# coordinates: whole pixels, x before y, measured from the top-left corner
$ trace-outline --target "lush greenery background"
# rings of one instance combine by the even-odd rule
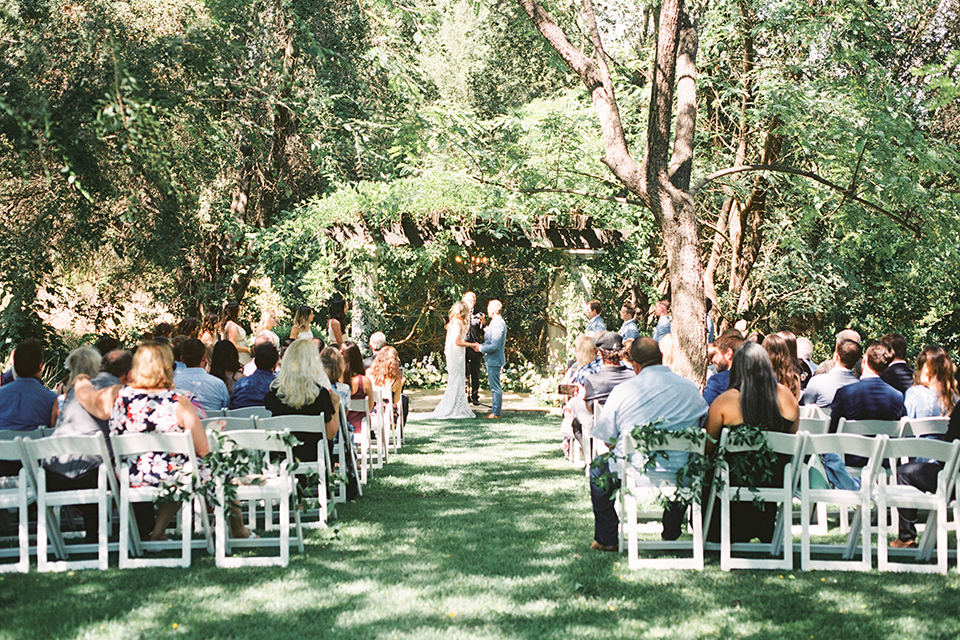
[[[595,296],[612,310],[629,297],[645,305],[666,287],[662,250],[649,213],[640,207],[565,193],[521,194],[528,189],[574,190],[612,198],[626,195],[602,168],[598,126],[585,92],[512,2],[339,0],[192,0],[65,3],[51,0],[4,0],[0,5],[0,205],[7,221],[0,229],[1,351],[28,335],[45,335],[56,347],[66,335],[50,330],[57,310],[99,331],[137,333],[156,322],[155,307],[193,315],[232,299],[244,299],[247,321],[256,320],[258,295],[294,308],[305,302],[321,307],[334,293],[355,299],[408,357],[440,350],[444,311],[467,289],[507,298],[513,356],[544,363],[548,322],[579,331],[584,273]],[[873,336],[896,329],[908,336],[915,352],[924,340],[960,347],[958,144],[960,137],[956,84],[960,29],[958,2],[831,0],[719,0],[703,15],[697,61],[699,114],[693,181],[730,165],[770,160],[819,175],[883,209],[872,208],[799,175],[748,174],[711,181],[698,195],[707,283],[723,325],[744,317],[761,332],[790,326],[829,345],[833,331],[850,324]],[[598,4],[628,138],[642,152],[655,5]],[[624,244],[595,257],[513,248],[509,238],[545,216],[564,224],[575,214],[592,216],[595,225],[630,232]],[[369,246],[331,240],[330,226],[360,222],[375,228],[401,218],[440,222],[441,233],[423,248],[380,247],[372,264]],[[504,245],[480,250],[452,243],[456,226],[501,235]],[[559,1],[548,6],[576,34],[575,4]],[[468,274],[454,259],[488,257],[485,269]],[[379,285],[373,296],[361,288],[373,263]],[[132,319],[125,306],[135,300],[144,311]]]

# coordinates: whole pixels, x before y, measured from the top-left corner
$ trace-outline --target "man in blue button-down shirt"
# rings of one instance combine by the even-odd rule
[[[195,338],[185,341],[181,347],[181,361],[186,365],[185,369],[175,372],[174,377],[175,388],[191,392],[206,412],[226,409],[229,405],[230,396],[224,381],[206,372],[203,367],[206,360],[206,352],[205,347],[201,341]]]
[[[16,380],[0,387],[0,430],[22,430],[33,429],[40,426],[53,426],[53,407],[57,399],[57,394],[43,385],[41,378],[44,360],[44,352],[42,346],[37,340],[28,339],[17,346],[14,355],[14,370],[17,376]]]
[[[593,430],[593,435],[606,442],[617,441],[614,450],[617,455],[609,470],[617,476],[609,490],[600,489],[595,482],[607,469],[591,469],[591,496],[595,519],[595,533],[592,548],[607,551],[617,551],[619,521],[614,507],[613,494],[620,484],[618,459],[623,455],[622,434],[637,426],[663,419],[662,430],[702,429],[709,408],[696,385],[662,365],[662,356],[658,344],[650,338],[642,337],[632,343],[630,353],[638,376],[616,386],[611,392]],[[645,474],[655,482],[658,477],[673,482],[676,478],[676,471],[687,462],[687,455],[671,455],[669,459],[658,462],[656,469]],[[673,540],[679,537],[685,509],[671,509],[664,512],[664,539]],[[642,459],[637,453],[631,463],[642,469]]]

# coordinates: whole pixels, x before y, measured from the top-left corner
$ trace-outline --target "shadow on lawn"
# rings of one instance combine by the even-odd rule
[[[189,571],[163,570],[0,577],[0,606],[4,610],[1,638],[97,637],[300,638],[309,634],[324,637],[469,637],[500,638],[641,637],[646,634],[668,637],[958,637],[956,577],[898,575],[895,582],[880,574],[719,572],[714,557],[705,572],[630,572],[623,557],[588,550],[593,526],[585,477],[560,458],[556,421],[527,415],[499,421],[416,422],[400,455],[377,473],[359,503],[340,506],[341,525],[309,535],[306,555],[292,555],[290,569],[216,570],[210,557],[199,557]]]

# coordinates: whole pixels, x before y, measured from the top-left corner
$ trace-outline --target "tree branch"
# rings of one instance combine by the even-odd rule
[[[538,188],[521,188],[515,187],[499,182],[489,180],[480,176],[472,176],[470,179],[480,184],[494,186],[511,192],[525,194],[555,193],[582,196],[622,204],[637,206],[641,206],[649,208],[649,204],[642,200],[636,200],[615,196],[611,196],[576,189],[544,187]]]
[[[912,232],[918,239],[922,237],[922,230],[916,225],[912,224],[899,215],[862,198],[851,192],[846,188],[828,180],[815,173],[781,165],[745,165],[724,169],[712,173],[698,181],[691,191],[691,196],[695,197],[699,190],[708,183],[719,178],[740,173],[759,171],[768,171],[796,175],[808,178],[842,194],[847,198],[862,205],[879,212],[904,228]]]

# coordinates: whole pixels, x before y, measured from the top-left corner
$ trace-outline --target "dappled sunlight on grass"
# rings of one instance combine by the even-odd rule
[[[162,569],[0,576],[0,640],[67,638],[265,638],[341,637],[350,638],[461,638],[526,640],[584,638],[905,638],[954,638],[960,635],[958,577],[796,572],[719,572],[716,557],[708,555],[706,571],[629,571],[624,557],[589,550],[593,524],[585,475],[561,459],[556,419],[525,415],[498,421],[423,421],[412,423],[404,449],[373,477],[359,502],[338,506],[341,520],[328,529],[309,531],[305,555],[292,554],[290,568],[216,570],[210,557],[199,553],[189,570]]]

